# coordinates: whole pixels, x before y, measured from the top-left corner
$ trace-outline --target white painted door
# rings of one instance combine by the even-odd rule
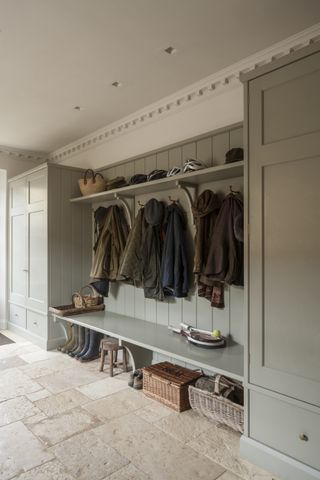
[[[47,177],[46,172],[41,171],[27,176],[27,222],[28,226],[27,230],[28,244],[28,271],[27,294],[27,307],[43,312],[47,312],[47,292],[48,288],[47,281]]]
[[[28,272],[27,249],[27,239],[26,230],[27,226],[26,217],[26,180],[22,179],[10,184],[9,195],[9,217],[10,221],[9,242],[9,291],[9,298],[10,302],[24,306],[26,303],[27,278]]]

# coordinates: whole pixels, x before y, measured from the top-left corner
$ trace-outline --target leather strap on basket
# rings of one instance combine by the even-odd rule
[[[225,380],[223,376],[219,374],[216,374],[214,380],[214,393],[217,395],[221,395],[226,398],[228,398],[230,394],[234,390],[234,386],[229,380],[228,382],[229,386],[228,388],[225,382],[223,385],[223,380]]]
[[[92,178],[92,183],[96,183],[96,177],[98,176],[102,178],[100,179],[104,179],[103,175],[102,174],[98,172],[96,173],[91,169],[87,169],[84,174],[84,183],[86,186],[88,179],[88,178]],[[90,174],[90,177],[87,176]]]

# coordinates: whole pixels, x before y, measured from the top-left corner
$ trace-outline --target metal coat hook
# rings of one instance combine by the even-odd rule
[[[169,201],[170,201],[174,204],[178,203],[179,201],[179,199],[174,199],[170,196],[172,195],[169,195]]]
[[[141,208],[145,206],[144,203],[143,205],[139,199],[137,202],[139,206],[140,208],[141,206]]]
[[[232,189],[232,185],[230,185],[229,188],[230,193],[233,194],[240,194],[240,191],[235,191]]]

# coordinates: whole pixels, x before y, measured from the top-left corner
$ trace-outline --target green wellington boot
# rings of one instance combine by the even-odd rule
[[[75,348],[71,351],[68,352],[69,356],[74,357],[79,353],[81,352],[84,346],[85,340],[85,327],[81,326],[79,326],[78,331],[78,335],[76,344]]]
[[[64,344],[57,347],[57,350],[60,351],[67,346],[70,341],[71,341],[72,333],[72,323],[71,325],[68,321],[67,326],[67,338]]]
[[[71,327],[71,336],[69,342],[68,342],[61,348],[61,352],[63,353],[67,353],[70,349],[70,347],[74,348],[75,338],[75,333],[74,324],[72,324]]]

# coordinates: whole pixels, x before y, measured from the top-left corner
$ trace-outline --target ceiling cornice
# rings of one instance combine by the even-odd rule
[[[39,164],[44,162],[48,160],[48,154],[49,153],[24,150],[6,146],[0,145],[0,154],[5,154],[5,155],[14,157],[21,160],[27,160],[32,161]]]
[[[320,40],[320,23],[317,24],[240,61],[177,92],[132,114],[102,128],[66,146],[56,150],[49,155],[49,161],[59,163],[74,155],[125,134],[152,122],[159,120],[176,112],[194,105],[213,96],[222,94],[240,85],[239,76],[273,61]]]

